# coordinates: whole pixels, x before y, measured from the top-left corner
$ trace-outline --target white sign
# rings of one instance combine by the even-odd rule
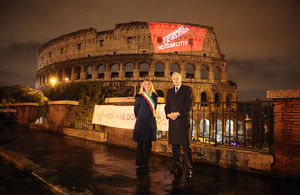
[[[134,113],[134,106],[123,106],[103,105],[95,105],[93,118],[92,123],[107,126],[121,128],[130,129],[134,129],[135,121],[136,121]],[[165,116],[164,108],[165,104],[158,104],[157,107],[156,111],[157,119],[157,127],[159,131],[168,131],[168,121]]]

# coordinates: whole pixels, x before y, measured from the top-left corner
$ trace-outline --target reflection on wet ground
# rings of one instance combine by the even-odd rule
[[[30,130],[23,127],[1,127],[0,134],[0,146],[16,152],[25,154],[27,158],[56,174],[61,185],[69,190],[80,192],[87,191],[97,194],[201,194],[253,194],[257,195],[288,194],[295,194],[299,183],[292,181],[273,178],[260,175],[228,170],[215,166],[199,162],[194,164],[194,177],[192,181],[185,180],[183,175],[176,177],[168,171],[172,166],[172,160],[167,157],[152,155],[150,161],[150,170],[136,170],[135,163],[135,151],[123,148],[93,142],[71,137],[59,135],[45,131]]]

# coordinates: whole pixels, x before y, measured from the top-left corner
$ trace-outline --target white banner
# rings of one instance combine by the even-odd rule
[[[93,118],[92,123],[107,126],[121,128],[130,129],[134,129],[135,122],[134,107],[135,106],[124,106],[102,105],[95,105]],[[156,112],[157,116],[157,122],[158,130],[161,131],[168,131],[168,121],[165,116],[164,108],[165,104],[159,104],[158,103]]]

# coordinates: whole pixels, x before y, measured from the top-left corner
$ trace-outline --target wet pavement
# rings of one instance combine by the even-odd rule
[[[299,182],[266,176],[224,169],[213,165],[198,162],[194,164],[194,169],[193,180],[185,180],[184,175],[176,177],[168,171],[172,166],[172,162],[171,158],[156,155],[152,155],[150,159],[150,170],[137,170],[135,164],[135,151],[126,148],[122,148],[93,142],[77,138],[60,135],[45,131],[31,130],[24,127],[6,127],[1,126],[0,135],[0,147],[24,155],[29,160],[51,172],[55,180],[54,183],[66,190],[63,191],[70,194],[229,194],[235,195],[240,194],[247,195],[253,194],[257,195],[290,194],[297,194],[299,187]]]

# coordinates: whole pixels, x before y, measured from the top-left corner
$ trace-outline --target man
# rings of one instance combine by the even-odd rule
[[[175,165],[172,171],[176,175],[180,173],[182,169],[181,152],[181,146],[184,154],[185,174],[187,179],[192,178],[192,155],[190,146],[191,140],[191,134],[189,118],[189,113],[191,109],[193,100],[192,90],[191,87],[181,84],[182,78],[180,73],[174,72],[172,75],[172,79],[174,87],[168,90],[166,98],[165,112],[167,117],[169,120],[169,130],[168,134],[169,144],[172,144],[172,149],[173,157]]]

